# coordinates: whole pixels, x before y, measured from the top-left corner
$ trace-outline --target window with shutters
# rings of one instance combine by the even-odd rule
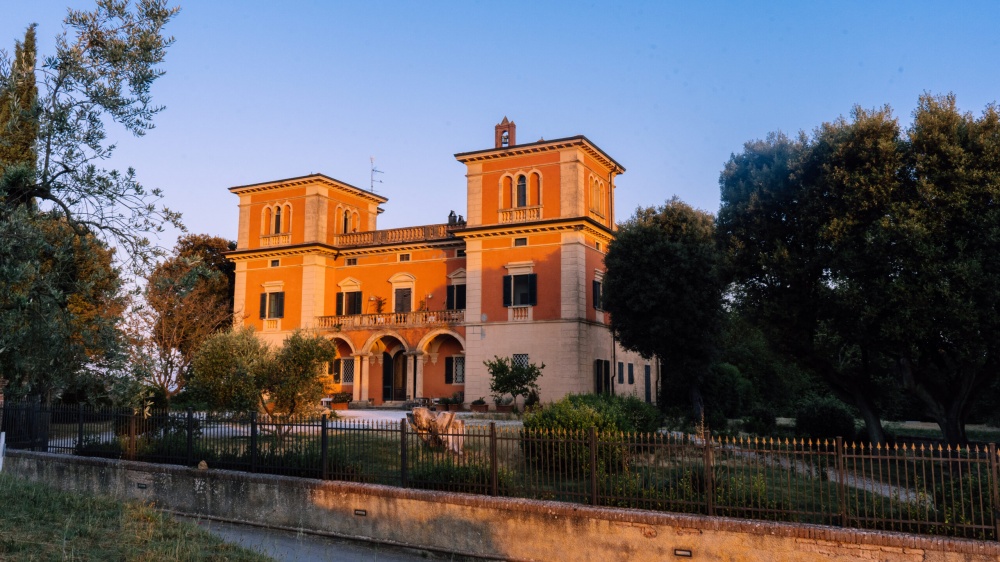
[[[634,367],[632,363],[628,363],[627,368],[628,384],[634,384]]]
[[[510,275],[503,276],[503,306],[508,307],[529,306],[533,306],[537,305],[537,274],[531,273],[532,274]]]
[[[603,301],[602,282],[599,280],[592,280],[592,304],[594,309],[599,310],[603,310]]]
[[[445,384],[464,384],[465,380],[465,356],[451,356],[445,358]]]
[[[361,291],[345,291],[336,294],[336,313],[338,316],[347,315],[357,315],[362,314],[362,295]]]
[[[446,310],[464,310],[466,307],[466,284],[460,284],[458,285],[450,285],[447,287]]]
[[[282,290],[281,292],[269,292],[261,293],[260,298],[260,319],[279,319],[284,317],[284,298],[285,294]]]
[[[617,363],[618,380],[618,384],[624,384],[624,365],[622,361]]]

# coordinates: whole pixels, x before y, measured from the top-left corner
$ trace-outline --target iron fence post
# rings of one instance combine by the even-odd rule
[[[702,432],[703,446],[704,447],[703,454],[704,472],[706,499],[707,515],[714,516],[715,509],[714,502],[714,464],[711,434],[706,430]]]
[[[136,452],[137,417],[137,414],[133,412],[129,418],[128,429],[128,443],[127,454],[129,460],[135,460]]]
[[[193,465],[193,433],[194,425],[193,408],[188,407],[186,411],[187,416],[186,423],[187,434],[186,449],[186,463],[189,467]]]
[[[596,426],[591,426],[589,430],[590,484],[591,505],[598,505],[599,501],[598,494],[597,459],[597,450],[598,444]]]
[[[321,418],[321,473],[320,475],[322,480],[328,480],[328,454],[327,431],[327,415],[323,414]]]
[[[78,426],[76,452],[79,454],[83,447],[84,431],[84,406],[82,402],[78,406]]]
[[[401,452],[400,456],[401,464],[400,474],[401,478],[401,487],[406,488],[407,486],[407,443],[406,420],[400,420],[400,438]]]
[[[251,433],[250,436],[250,472],[252,473],[256,472],[257,464],[257,439],[258,435],[257,418],[257,413],[253,410],[250,414]]]
[[[497,439],[495,422],[490,421],[490,492],[492,496],[498,496],[498,478],[497,455]]]
[[[839,513],[842,527],[848,527],[848,515],[846,491],[846,466],[844,456],[844,441],[842,435],[835,438],[836,454],[836,465],[838,489],[838,501]]]
[[[1000,471],[998,471],[997,444],[991,442],[988,446],[988,453],[990,458],[991,480],[990,478],[991,506],[991,512],[993,519],[995,534],[994,540],[1000,541],[1000,483],[998,483],[998,476],[1000,476]]]

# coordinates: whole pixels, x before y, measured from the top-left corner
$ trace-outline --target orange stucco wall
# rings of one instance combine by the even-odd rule
[[[537,191],[529,187],[527,206],[539,205],[538,196],[541,200],[543,217],[554,217],[559,215],[560,203],[559,193],[560,181],[559,158],[558,152],[546,152],[514,157],[496,161],[490,161],[483,164],[482,191],[482,213],[484,225],[498,224],[498,210],[513,207],[511,192],[503,186],[502,180],[505,174],[510,174],[512,178],[511,185],[516,187],[516,177],[521,174],[529,175],[533,172],[539,173],[541,177],[540,187]]]

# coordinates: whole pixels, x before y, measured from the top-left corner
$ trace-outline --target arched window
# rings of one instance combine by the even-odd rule
[[[263,215],[263,223],[262,234],[270,234],[271,230],[272,216],[272,212],[270,208],[265,208]]]
[[[342,227],[343,225],[343,231],[345,234],[350,232],[350,218],[351,216],[350,211],[344,211]]]
[[[274,212],[273,230],[273,234],[277,234],[281,233],[281,207],[277,207]]]
[[[508,131],[504,131],[501,136],[501,147],[508,147],[509,145],[509,133]]]
[[[527,206],[527,192],[526,177],[523,175],[519,175],[517,179],[516,206],[519,207],[523,207]]]
[[[535,205],[541,205],[541,176],[537,171],[530,174],[528,202],[534,202]]]

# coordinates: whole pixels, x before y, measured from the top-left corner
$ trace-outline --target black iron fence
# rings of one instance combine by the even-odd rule
[[[429,446],[406,422],[363,422],[317,417],[273,418],[250,413],[147,411],[55,406],[8,402],[0,408],[0,426],[11,448],[194,466],[202,461],[215,468],[509,497],[541,499],[611,506],[996,540],[1000,537],[997,446],[959,447],[916,445],[872,446],[841,441],[710,437],[673,433],[638,434],[585,431],[531,431],[516,425],[468,422],[463,433],[442,436],[462,453]]]

